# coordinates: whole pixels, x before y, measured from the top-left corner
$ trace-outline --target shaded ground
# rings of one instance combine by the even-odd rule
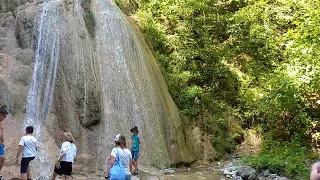
[[[176,173],[175,174],[165,175],[160,171],[154,168],[146,167],[141,167],[141,169],[140,174],[136,177],[137,176],[132,176],[132,180],[196,180],[194,179],[201,180],[217,180],[226,179],[219,172],[215,167],[205,166],[207,167],[201,166],[197,166],[199,167],[184,168],[180,168],[176,169]],[[14,166],[9,166],[11,167],[4,167],[1,175],[7,180],[19,180],[19,171],[18,167]],[[104,176],[88,175],[73,175],[73,178],[79,180],[104,180]],[[58,177],[57,180],[62,180],[65,178],[61,177]]]
[[[194,179],[201,180],[220,180],[225,179],[225,177],[221,175],[221,174],[218,168],[216,168],[214,164],[210,164],[212,165],[203,166],[199,166],[195,165],[190,167],[191,168],[185,167],[187,168],[177,168],[175,174],[171,174],[165,175],[160,171],[156,169],[150,168],[143,168],[143,172],[140,172],[140,173],[138,177],[142,180],[196,180]]]

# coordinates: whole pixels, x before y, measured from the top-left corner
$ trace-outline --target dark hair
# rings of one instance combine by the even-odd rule
[[[119,141],[115,143],[118,145],[122,148],[126,148],[126,140],[124,135],[120,135],[119,137]]]
[[[34,133],[33,132],[33,129],[35,129],[31,126],[27,126],[26,128],[26,132],[30,134]]]
[[[132,132],[135,131],[138,133],[139,133],[138,128],[137,126],[133,126],[130,131]]]
[[[0,108],[0,113],[2,114],[6,114],[4,115],[9,114],[9,112],[6,106],[5,105]]]

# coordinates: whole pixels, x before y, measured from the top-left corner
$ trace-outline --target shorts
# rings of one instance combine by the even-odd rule
[[[60,175],[64,175],[71,176],[72,172],[72,162],[68,162],[62,161],[60,163],[61,168],[58,169],[57,167],[54,168],[54,172],[59,175],[62,176]]]
[[[0,144],[0,156],[4,156],[4,149],[3,144]]]
[[[124,180],[131,180],[131,175],[126,175],[126,179]]]
[[[139,156],[139,151],[131,151],[132,156],[133,160],[136,160],[134,161],[138,160]]]
[[[22,157],[21,163],[21,167],[20,171],[22,174],[27,173],[27,170],[29,166],[29,163],[36,157]]]

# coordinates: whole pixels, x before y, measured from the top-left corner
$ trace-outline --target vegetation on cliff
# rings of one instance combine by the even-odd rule
[[[305,158],[311,148],[316,146],[320,138],[319,113],[320,103],[319,90],[320,72],[320,0],[305,1],[301,0],[292,1],[278,0],[133,0],[117,0],[118,5],[136,18],[144,32],[147,39],[153,49],[168,83],[171,94],[178,105],[187,123],[194,124],[201,127],[204,131],[212,136],[212,142],[221,157],[226,153],[231,153],[237,142],[241,141],[241,130],[251,128],[258,129],[265,141],[261,155],[248,160],[252,164],[261,168],[270,168],[276,172],[283,172],[291,176],[301,177],[306,175]],[[273,160],[277,157],[279,161]]]

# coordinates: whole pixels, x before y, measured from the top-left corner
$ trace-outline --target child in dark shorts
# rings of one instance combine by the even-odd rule
[[[76,156],[77,150],[76,145],[75,147],[73,135],[69,132],[65,132],[63,136],[63,140],[67,140],[62,144],[59,156],[58,161],[55,165],[54,171],[52,176],[51,180],[56,180],[54,179],[58,176],[56,175],[64,175],[66,180],[72,179],[71,174],[72,176],[72,165]]]
[[[22,151],[21,169],[20,167],[21,176],[21,180],[31,180],[31,177],[29,165],[32,160],[36,157],[37,153],[37,149],[39,146],[38,142],[36,138],[32,136],[33,132],[33,128],[32,126],[28,126],[27,128],[26,126],[26,135],[22,137],[19,144],[19,148],[16,157],[16,164],[18,164],[18,159]]]

